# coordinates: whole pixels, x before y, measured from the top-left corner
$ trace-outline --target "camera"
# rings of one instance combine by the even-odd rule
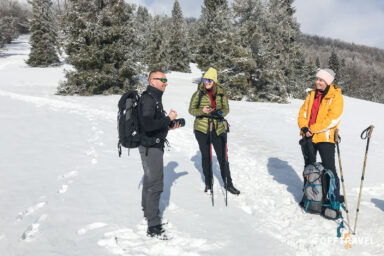
[[[185,127],[185,119],[181,118],[173,120],[172,120],[169,125],[169,128],[173,128],[176,123],[176,122],[180,124],[182,128],[184,125]]]

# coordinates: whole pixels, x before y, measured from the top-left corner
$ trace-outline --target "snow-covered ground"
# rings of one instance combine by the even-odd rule
[[[170,132],[168,139],[172,146],[165,154],[165,185],[161,200],[161,209],[167,222],[166,228],[173,239],[166,241],[148,238],[140,206],[142,167],[137,150],[131,150],[130,157],[125,150],[122,158],[118,158],[117,151],[116,113],[119,96],[67,97],[55,95],[57,85],[64,77],[64,69],[70,69],[67,65],[56,68],[30,68],[24,63],[29,53],[28,36],[20,36],[0,54],[0,251],[2,256],[89,255],[346,255],[384,255],[384,121],[380,113],[384,112],[384,105],[345,97],[345,108],[341,128],[342,142],[340,146],[352,226],[354,221],[366,143],[360,139],[360,132],[371,124],[375,125],[369,153],[356,236],[336,238],[337,223],[316,215],[304,214],[298,205],[301,195],[303,162],[298,142],[297,114],[302,101],[294,100],[284,105],[264,103],[230,102],[231,113],[228,117],[231,127],[228,144],[230,165],[235,186],[241,190],[241,196],[229,196],[229,206],[225,206],[222,184],[216,159],[214,164],[215,182],[215,207],[211,205],[210,197],[203,192],[202,171],[200,165],[201,157],[193,133],[193,119],[188,113],[189,100],[196,87],[195,81],[202,73],[193,65],[191,74],[173,72],[168,74],[169,84],[164,96],[165,110],[174,109],[186,120],[186,127]],[[352,248],[344,249],[350,243]]]

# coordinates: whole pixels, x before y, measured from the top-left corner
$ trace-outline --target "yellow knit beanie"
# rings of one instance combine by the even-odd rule
[[[217,76],[217,70],[211,67],[206,71],[206,72],[203,77],[204,78],[213,80],[216,84],[218,83]]]

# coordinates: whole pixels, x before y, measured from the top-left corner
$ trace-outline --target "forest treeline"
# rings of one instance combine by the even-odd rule
[[[66,71],[66,79],[58,88],[58,94],[71,95],[117,94],[130,89],[144,88],[146,74],[153,69],[168,71],[190,72],[189,63],[196,63],[202,71],[213,65],[218,71],[220,82],[227,88],[230,98],[235,100],[264,101],[284,103],[290,98],[303,98],[306,94],[306,89],[313,87],[314,76],[318,68],[331,67],[337,74],[335,82],[341,87],[345,95],[372,101],[384,103],[384,50],[317,36],[305,35],[300,32],[300,26],[294,16],[293,0],[235,0],[230,7],[227,0],[204,0],[199,18],[185,18],[178,0],[174,0],[174,5],[170,16],[160,15],[153,16],[146,7],[126,3],[122,0],[29,0],[27,5],[21,4],[16,0],[2,0],[0,4],[0,48],[21,34],[30,33],[31,52],[27,61],[28,65],[41,67],[60,65],[63,59],[74,67],[70,71]]]

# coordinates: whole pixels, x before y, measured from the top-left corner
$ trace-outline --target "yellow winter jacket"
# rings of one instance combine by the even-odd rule
[[[304,127],[308,127],[314,135],[312,139],[313,143],[326,142],[335,143],[334,138],[334,134],[341,120],[343,112],[343,105],[344,105],[342,93],[340,88],[338,88],[336,84],[331,84],[328,93],[324,97],[319,107],[318,114],[316,118],[316,122],[309,127],[308,126],[310,118],[311,112],[316,90],[315,89],[309,92],[304,103],[300,109],[298,119],[298,123],[300,130],[300,134],[303,135],[301,129]]]

